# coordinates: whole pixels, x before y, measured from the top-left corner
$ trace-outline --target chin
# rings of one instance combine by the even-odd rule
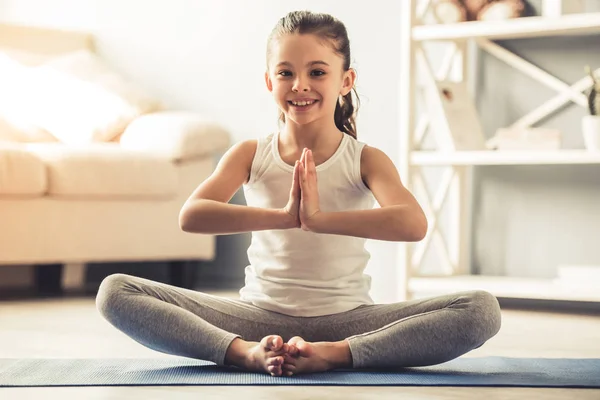
[[[312,113],[308,115],[297,114],[292,112],[286,112],[285,114],[286,120],[290,120],[299,125],[307,125],[315,122],[322,119],[324,116],[317,113]]]
[[[308,125],[309,125],[317,121],[319,119],[317,118],[291,118],[288,116],[286,116],[286,120],[291,121],[297,125],[301,126]]]

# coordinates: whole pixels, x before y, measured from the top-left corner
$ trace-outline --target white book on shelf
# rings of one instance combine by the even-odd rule
[[[432,79],[425,79],[424,92],[425,103],[430,120],[430,127],[437,143],[439,150],[453,151],[468,150],[485,150],[486,146],[482,127],[476,109],[465,82],[447,81],[439,81]]]

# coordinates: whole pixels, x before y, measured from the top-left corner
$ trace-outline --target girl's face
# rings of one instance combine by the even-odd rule
[[[343,71],[343,58],[333,51],[332,44],[311,34],[295,34],[282,37],[272,43],[270,59],[268,61],[268,70],[265,74],[266,86],[272,93],[277,104],[286,117],[286,121],[303,125],[319,120],[332,124],[336,105],[340,95],[346,95],[353,87],[356,77],[355,70]]]

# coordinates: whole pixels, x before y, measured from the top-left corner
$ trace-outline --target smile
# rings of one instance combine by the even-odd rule
[[[312,105],[318,101],[319,100],[307,100],[305,101],[288,101],[288,104],[290,104],[296,107],[306,107]]]

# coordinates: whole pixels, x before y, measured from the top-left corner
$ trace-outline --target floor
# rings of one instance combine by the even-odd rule
[[[171,386],[167,387],[77,387],[55,388],[0,388],[0,398],[5,399],[139,399],[212,399],[243,398],[249,400],[284,397],[288,400],[325,398],[329,400],[342,399],[464,399],[600,399],[600,389],[499,388],[475,387],[305,387],[257,386]],[[59,358],[146,357],[170,357],[143,347],[110,326],[96,311],[92,297],[68,298],[0,301],[0,358],[36,358],[55,357]],[[600,316],[587,314],[546,312],[503,309],[503,325],[499,334],[484,345],[466,356],[550,357],[575,357],[600,358]],[[219,295],[235,297],[235,293],[212,292]]]

